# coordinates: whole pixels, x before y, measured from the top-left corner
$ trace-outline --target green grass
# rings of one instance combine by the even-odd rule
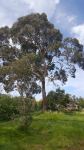
[[[31,127],[26,131],[22,131],[18,129],[18,125],[19,123],[18,121],[2,122],[0,124],[0,150],[84,150],[84,114],[82,113],[69,114],[57,113],[45,113],[43,114],[38,114],[34,115],[34,118]]]

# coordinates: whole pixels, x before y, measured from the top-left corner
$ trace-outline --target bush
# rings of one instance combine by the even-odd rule
[[[79,104],[79,108],[80,110],[84,109],[84,98],[81,98],[81,96],[78,100]]]
[[[2,95],[4,96],[0,96],[0,120],[2,121],[14,119],[15,117],[19,117],[21,121],[20,126],[23,130],[23,128],[25,129],[30,126],[30,125],[32,121],[32,112],[31,114],[32,110],[32,99],[30,98],[26,98],[22,97],[14,98],[8,97],[10,96]]]
[[[77,98],[75,96],[71,96],[71,95],[65,93],[65,91],[60,89],[59,87],[55,92],[53,91],[49,92],[47,96],[47,110],[56,111],[78,111],[79,110],[78,105]],[[83,104],[84,101],[82,101],[81,105],[82,103],[82,107],[84,103]]]
[[[14,119],[14,116],[15,118],[18,114],[19,116],[18,103],[18,102],[16,98],[12,98],[8,96],[2,95],[4,96],[0,96],[0,120],[7,120]]]
[[[47,96],[47,109],[50,110],[54,111],[58,111],[64,108],[65,107],[66,107],[67,102],[68,104],[68,97],[66,97],[64,90],[62,90],[58,88],[56,91],[57,92],[51,91],[49,92]]]
[[[20,111],[21,118],[21,122],[20,129],[23,129],[21,130],[28,128],[30,125],[32,121],[32,98],[26,98],[22,97],[20,101],[19,109]]]

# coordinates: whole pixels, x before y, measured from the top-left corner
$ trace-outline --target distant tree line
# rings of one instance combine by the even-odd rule
[[[32,97],[28,98],[24,97],[24,101],[22,97],[12,97],[5,95],[0,95],[0,121],[5,121],[13,120],[17,118],[20,118],[21,123],[21,127],[27,127],[31,124],[32,118],[32,114],[36,112],[42,112],[43,100],[37,101]],[[50,91],[47,96],[47,107],[46,111],[52,111],[63,112],[67,112],[82,111],[84,108],[84,98],[80,98],[73,96],[69,94],[66,94],[65,91],[59,88],[55,90],[57,91]],[[25,106],[24,104],[25,102]]]

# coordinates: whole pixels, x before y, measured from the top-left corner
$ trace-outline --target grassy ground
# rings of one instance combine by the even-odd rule
[[[56,113],[47,113],[43,114],[40,114],[34,115],[34,119],[32,124],[28,131],[21,131],[17,128],[18,126],[18,121],[15,121],[0,123],[0,150],[84,150],[84,114],[82,113],[70,114]]]

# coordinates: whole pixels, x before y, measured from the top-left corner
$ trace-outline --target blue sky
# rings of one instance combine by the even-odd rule
[[[64,37],[69,36],[75,37],[79,39],[82,44],[84,44],[84,0],[7,0],[0,0],[0,26],[4,26],[6,25],[10,26],[16,21],[18,17],[28,14],[32,12],[37,12],[41,13],[43,12],[47,13],[49,19],[56,27],[60,29],[64,36]],[[67,92],[77,96],[83,96],[84,98],[84,73],[82,70],[78,69],[76,75],[76,79],[69,78],[68,82],[63,87],[66,91]],[[51,90],[52,88],[55,89],[51,83],[49,84],[45,83],[47,84],[47,91]],[[39,97],[38,95],[37,99]]]

